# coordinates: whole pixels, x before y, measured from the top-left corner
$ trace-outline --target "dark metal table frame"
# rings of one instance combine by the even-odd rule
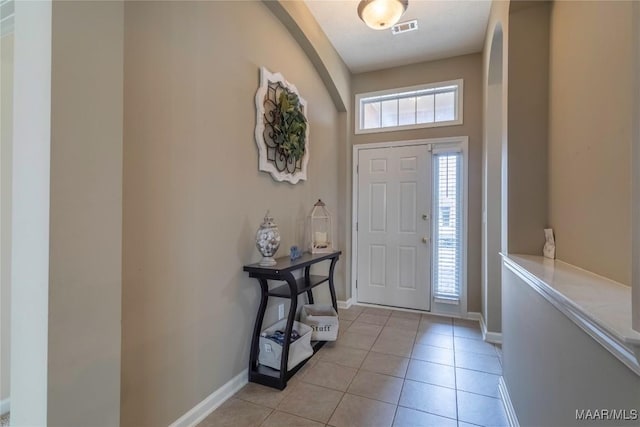
[[[261,299],[253,332],[249,364],[249,381],[276,388],[281,390],[285,388],[288,380],[310,359],[306,359],[290,370],[287,371],[291,333],[298,306],[298,295],[306,293],[310,305],[314,303],[312,288],[328,281],[333,308],[338,310],[333,278],[335,266],[342,251],[334,251],[336,252],[315,254],[304,253],[302,257],[292,261],[288,256],[276,259],[277,265],[267,267],[257,264],[245,265],[243,269],[249,276],[258,280],[261,288]],[[291,300],[285,331],[285,335],[280,366],[280,371],[258,364],[259,341],[264,317],[269,297],[277,297]],[[310,269],[312,265],[329,260],[330,264],[328,276],[310,275]],[[285,284],[269,289],[268,280],[285,281]],[[312,343],[314,354],[324,345],[326,341],[316,341]],[[304,274],[298,280],[294,277],[293,272],[304,268]]]

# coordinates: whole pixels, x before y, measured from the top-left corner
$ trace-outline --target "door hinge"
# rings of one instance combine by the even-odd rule
[[[357,165],[356,168],[356,174],[359,174],[359,165]]]
[[[355,284],[356,290],[358,287],[358,279],[357,281],[356,279]]]
[[[356,233],[359,229],[359,224],[360,223],[356,222]]]

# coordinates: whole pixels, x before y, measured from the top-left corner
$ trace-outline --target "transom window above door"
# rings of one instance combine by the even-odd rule
[[[462,124],[463,79],[389,90],[365,93],[356,95],[356,134],[404,130],[431,127],[457,125]]]

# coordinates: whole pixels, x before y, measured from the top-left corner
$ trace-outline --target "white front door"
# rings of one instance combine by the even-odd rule
[[[428,145],[415,145],[384,148],[362,149],[358,151],[357,288],[357,300],[361,302],[424,310],[430,310],[431,272],[430,262],[431,206],[431,155]]]

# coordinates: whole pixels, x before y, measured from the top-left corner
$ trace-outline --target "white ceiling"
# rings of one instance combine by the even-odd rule
[[[357,15],[358,0],[305,0],[308,7],[346,64],[353,73],[358,73],[467,54],[481,51],[491,6],[491,0],[409,0],[408,9],[399,22],[418,19],[418,30],[393,36],[390,30],[373,30],[366,26]]]

